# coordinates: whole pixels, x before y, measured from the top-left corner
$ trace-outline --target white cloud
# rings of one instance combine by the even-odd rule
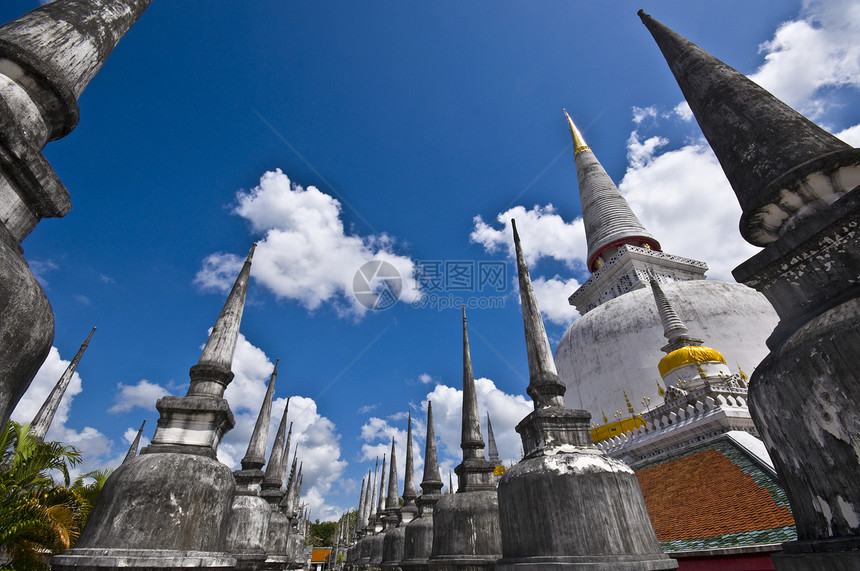
[[[51,347],[48,356],[25,393],[17,405],[11,417],[15,421],[20,423],[31,422],[54,386],[65,371],[70,362],[62,359],[56,347]],[[75,372],[55,414],[52,429],[56,426],[64,425],[68,419],[71,403],[75,396],[82,391],[82,381],[79,373]],[[47,439],[51,440],[52,431],[49,431]]]
[[[692,121],[693,117],[694,117],[691,109],[686,101],[682,101],[676,105],[673,109],[672,113],[683,121],[688,122]]]
[[[310,311],[325,303],[331,303],[341,315],[360,316],[367,310],[353,298],[353,277],[362,265],[373,260],[380,260],[393,264],[403,279],[402,300],[411,302],[418,290],[414,277],[414,262],[394,252],[395,240],[385,233],[365,236],[347,233],[341,218],[341,203],[313,186],[305,188],[292,183],[283,172],[277,170],[263,175],[258,186],[247,192],[239,191],[233,212],[249,221],[253,232],[264,237],[257,242],[252,275],[279,298],[297,300]],[[205,259],[194,281],[203,288],[228,291],[243,260],[234,254],[215,253]]]
[[[835,134],[835,135],[841,139],[854,147],[860,147],[860,124],[847,128]]]
[[[530,268],[542,257],[547,257],[563,262],[572,268],[575,262],[584,259],[586,252],[586,246],[584,226],[581,217],[567,224],[551,205],[535,206],[529,211],[522,206],[517,206],[497,215],[496,220],[505,227],[500,231],[487,224],[480,215],[473,218],[474,228],[470,235],[470,241],[482,245],[488,253],[493,253],[502,249],[506,250],[510,258],[515,258],[511,220],[516,218],[517,228],[526,261]]]
[[[558,325],[569,326],[579,315],[578,311],[568,303],[568,297],[581,286],[575,278],[565,280],[556,274],[553,278],[537,277],[531,281],[538,301],[538,305],[545,319]]]
[[[430,384],[436,381],[434,379],[430,374],[426,373],[423,373],[419,375],[418,379],[421,384]]]
[[[312,512],[322,520],[339,516],[343,509],[326,503],[325,499],[335,484],[341,486],[341,476],[347,464],[341,457],[340,437],[333,422],[318,413],[316,402],[310,398],[291,394],[287,421],[292,423],[291,452],[288,462],[292,462],[292,453],[298,445],[298,459],[303,465],[303,478],[302,502],[307,502]],[[218,450],[218,459],[233,469],[238,469],[254,428],[273,368],[273,361],[240,333],[232,366],[234,379],[224,393],[234,415],[235,427],[225,435]],[[274,401],[269,425],[267,459],[271,451],[277,429],[286,405],[286,396],[281,396]],[[284,381],[279,379],[275,386],[275,395],[289,395],[289,388]]]
[[[117,384],[118,393],[115,396],[115,404],[107,411],[113,413],[127,412],[136,407],[153,410],[158,399],[166,395],[170,394],[166,388],[158,384],[142,379],[135,384],[127,385],[121,382]]]
[[[855,0],[810,1],[806,0],[801,18],[781,24],[770,41],[764,42],[759,48],[765,55],[765,62],[750,78],[787,103],[813,118],[819,117],[832,105],[820,90],[825,87],[848,87],[860,88],[860,44],[856,41],[860,33],[860,4]]]
[[[704,261],[709,265],[709,278],[733,281],[730,270],[760,250],[742,239],[737,229],[741,211],[735,196],[710,148],[706,144],[691,145],[655,156],[657,145],[644,152],[635,130],[628,141],[628,150],[638,158],[628,168],[619,188],[644,225],[660,242],[663,250],[670,253]]]
[[[643,142],[639,140],[638,131],[633,131],[627,141],[627,157],[631,167],[636,168],[644,166],[653,156],[656,150],[668,143],[667,139],[655,136],[647,139]]]
[[[647,119],[656,119],[657,115],[657,110],[655,106],[651,106],[644,108],[636,106],[632,106],[633,119],[634,123],[638,125]]]
[[[113,442],[106,436],[94,428],[86,426],[79,431],[66,426],[74,397],[82,391],[83,382],[79,373],[75,372],[56,412],[46,437],[46,441],[59,441],[66,445],[72,445],[82,453],[83,463],[70,472],[75,475],[103,467],[116,465],[117,461],[111,458],[113,451]],[[17,422],[31,422],[51,390],[69,365],[70,361],[62,359],[56,347],[51,347],[48,356],[29,387],[16,407],[11,418]]]

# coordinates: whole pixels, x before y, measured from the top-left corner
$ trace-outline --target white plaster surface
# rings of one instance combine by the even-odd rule
[[[646,408],[641,401],[649,396],[651,409],[664,402],[658,393],[659,372],[656,365],[665,354],[659,350],[666,342],[651,289],[639,289],[609,301],[576,320],[562,338],[555,355],[559,375],[568,388],[565,399],[568,408],[581,408],[590,412],[594,421],[602,424],[602,410],[611,421],[615,410],[627,414],[623,391],[627,390],[631,403],[637,412]],[[738,364],[748,375],[769,352],[764,342],[778,323],[777,315],[764,296],[742,284],[704,280],[664,283],[664,292],[692,335],[723,354],[732,371],[736,371]]]

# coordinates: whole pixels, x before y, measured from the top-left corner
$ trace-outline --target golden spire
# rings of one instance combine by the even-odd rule
[[[567,111],[563,109],[564,114],[568,121],[573,140],[574,156],[576,156],[583,151],[590,150],[584,139],[572,120]]]
[[[656,381],[658,390],[658,395],[662,397],[666,396],[665,395],[665,390],[658,381]]]

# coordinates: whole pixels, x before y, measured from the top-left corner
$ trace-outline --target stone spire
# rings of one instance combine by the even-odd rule
[[[650,276],[650,282],[652,291],[664,331],[664,336],[669,341],[661,350],[667,354],[682,347],[702,345],[703,341],[690,336],[687,328],[676,312],[663,291],[656,276],[652,273]]]
[[[463,322],[463,395],[461,437],[461,447],[464,459],[475,458],[483,458],[483,452],[485,445],[481,432],[477,398],[470,354],[465,306],[462,308]]]
[[[361,487],[360,498],[357,511],[356,526],[356,531],[362,528],[362,518],[366,501],[366,497],[367,477],[362,479]]]
[[[388,486],[385,505],[385,509],[387,510],[399,508],[399,494],[397,486],[396,452],[394,439],[392,436],[391,447],[391,460],[389,468],[388,482]]]
[[[20,82],[34,92],[30,95],[44,109],[49,118],[50,140],[58,139],[73,129],[78,121],[79,113],[77,99],[102,66],[120,39],[140,17],[151,0],[54,0],[0,27],[0,57],[11,62],[26,79]]]
[[[387,458],[384,453],[383,458],[382,467],[380,472],[379,485],[375,515],[374,528],[381,528],[383,512],[385,508],[385,490],[386,476],[385,471]]]
[[[147,421],[144,419],[122,463],[128,462],[136,457],[138,451],[139,445],[144,427]]]
[[[289,404],[290,398],[288,397],[279,425],[266,467],[264,479],[262,483],[262,490],[261,495],[274,506],[278,504],[283,494],[281,488],[286,470],[285,465],[285,445]],[[292,425],[289,426],[291,431]]]
[[[377,456],[373,473],[373,482],[371,488],[371,497],[370,504],[368,507],[367,520],[366,524],[369,529],[368,531],[372,531],[376,514],[377,500],[377,486],[379,470],[379,464]]]
[[[243,470],[261,469],[265,462],[265,455],[275,384],[277,375],[278,359],[276,361],[251,438],[245,456],[241,462]]]
[[[621,563],[626,570],[677,569],[677,562],[662,553],[648,515],[640,487],[634,472],[621,461],[612,459],[594,446],[589,429],[590,414],[586,411],[565,409],[563,400],[564,386],[558,379],[515,225],[512,220],[530,375],[528,392],[535,402],[535,408],[515,427],[522,439],[525,458],[501,475],[497,492],[501,540],[505,556],[496,563],[496,569],[575,568],[615,569]],[[558,526],[557,522],[574,510],[582,522],[601,521],[600,526]],[[581,151],[579,157],[589,152]]]
[[[198,363],[190,369],[191,382],[188,395],[201,395],[222,397],[226,386],[232,381],[233,375],[231,368],[245,302],[252,260],[256,244],[253,244],[249,253],[204,347]]]
[[[534,402],[535,409],[551,407],[564,407],[563,396],[567,388],[559,379],[552,353],[529,274],[528,268],[525,262],[515,221],[511,220],[512,224],[519,278],[519,285],[529,366],[530,381],[527,392]]]
[[[572,134],[580,197],[588,247],[587,262],[588,269],[593,272],[600,268],[613,253],[623,245],[646,246],[653,250],[660,251],[660,244],[645,228],[588,146],[565,109],[565,114]]]
[[[488,411],[487,415],[488,453],[488,460],[495,466],[499,465],[500,461],[499,455],[493,431],[490,416]]]
[[[372,479],[373,469],[369,467],[367,478],[367,486],[363,508],[359,515],[360,516],[360,520],[358,524],[358,529],[362,531],[368,526],[370,517],[373,489],[373,477]]]
[[[298,471],[297,467],[298,463],[297,456],[297,450],[298,446],[296,446],[290,471],[286,486],[286,490],[280,503],[286,516],[291,519],[295,517],[297,509],[296,501],[294,501],[295,489],[298,484]]]
[[[755,245],[764,246],[795,225],[799,219],[820,210],[860,183],[860,152],[813,123],[736,70],[722,62],[640,10],[639,15],[660,48],[706,138],[717,157],[743,209],[740,227],[744,238]]]
[[[435,431],[433,421],[432,402],[428,402],[427,423],[427,431],[425,445],[424,467],[423,476],[421,484],[422,495],[440,494],[443,485],[438,462],[436,446]]]
[[[415,490],[414,471],[413,446],[411,412],[408,415],[407,437],[405,467],[404,482],[404,487],[402,496],[403,500],[403,506],[401,510],[401,518],[403,522],[407,523],[413,519],[417,513],[417,509],[415,501],[417,495]]]
[[[30,434],[33,438],[42,441],[47,433],[64,394],[67,389],[80,360],[90,341],[97,328],[93,327],[87,338],[80,347],[77,353],[53,388],[37,413],[31,423]]]

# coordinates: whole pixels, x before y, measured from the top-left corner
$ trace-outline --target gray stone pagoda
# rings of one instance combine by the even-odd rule
[[[523,254],[515,223],[512,219],[530,377],[527,392],[534,402],[534,410],[516,426],[522,438],[524,458],[501,476],[498,489],[503,556],[496,566],[499,571],[522,569],[585,569],[599,571],[675,569],[678,563],[663,554],[651,524],[639,484],[633,471],[622,462],[609,457],[592,443],[589,427],[590,416],[586,411],[565,409],[563,397],[566,387],[559,379]]]
[[[287,473],[286,466],[292,431],[292,422],[286,431],[289,407],[288,397],[277,431],[264,476],[260,486],[259,496],[268,503],[268,519],[265,543],[265,567],[274,569],[284,566],[288,560],[288,540],[291,528],[289,518],[280,505],[288,491],[287,486]]]
[[[52,423],[57,410],[81,359],[96,329],[94,326],[90,333],[80,347],[78,351],[46,398],[39,410],[32,420],[30,430],[30,435],[37,440],[43,441]]]
[[[641,11],[640,17],[655,39],[731,185],[743,210],[739,228],[746,241],[765,249],[733,270],[737,280],[763,293],[777,311],[780,321],[767,343],[771,352],[753,372],[749,387],[749,409],[789,497],[799,540],[784,544],[782,554],[772,557],[778,569],[860,569],[860,407],[860,383],[856,382],[860,361],[860,232],[860,151],[826,132],[737,71]]]
[[[217,460],[216,454],[222,435],[234,426],[233,415],[223,393],[233,377],[231,366],[241,323],[254,249],[252,247],[205,345],[198,363],[190,369],[191,382],[186,397],[165,396],[155,404],[161,415],[152,442],[135,458],[117,468],[107,480],[75,548],[53,558],[53,569],[164,568],[199,566],[231,569],[237,561],[225,551],[227,531],[235,487],[233,475],[229,468]]]
[[[426,435],[423,478],[421,484],[421,494],[416,501],[419,512],[417,518],[408,523],[405,529],[404,540],[404,553],[401,565],[402,571],[423,571],[429,568],[429,559],[432,553],[433,539],[433,516],[435,503],[441,498],[442,483],[437,457],[435,433],[433,422],[432,402],[428,402]],[[406,499],[407,488],[404,492],[404,503]]]
[[[382,564],[383,569],[388,569],[392,571],[399,571],[404,554],[406,529],[408,525],[417,515],[418,509],[415,502],[416,496],[414,481],[414,468],[411,411],[408,416],[406,454],[405,462],[404,485],[402,497],[403,503],[401,508],[395,499],[397,518],[397,526],[389,530],[385,539]],[[389,504],[391,504],[391,493],[389,493]],[[394,451],[392,446],[392,460],[394,457]],[[394,491],[396,497],[396,477]],[[391,464],[395,464],[394,459]]]
[[[493,478],[494,466],[484,458],[485,445],[482,437],[469,346],[465,307],[463,307],[463,396],[461,442],[464,460],[455,468],[459,484],[457,492],[443,496],[436,504],[433,514],[433,544],[429,567],[435,571],[450,571],[459,570],[474,571],[492,569],[502,550],[499,523],[498,499]]]
[[[123,461],[125,463],[130,461],[137,456],[138,451],[142,433],[146,423],[146,420],[144,419],[131,444]]]
[[[23,257],[22,242],[43,218],[65,216],[71,208],[70,195],[42,153],[45,143],[65,137],[79,121],[78,98],[105,62],[120,39],[142,15],[151,0],[56,0],[37,8],[0,27],[0,154],[3,158],[0,168],[0,330],[0,426],[4,425],[47,356],[54,338],[54,315],[45,294]]]
[[[236,486],[227,535],[227,549],[237,560],[237,569],[259,569],[266,560],[267,532],[270,520],[269,502],[260,497],[261,485],[265,476],[263,470],[271,412],[277,373],[278,359],[276,361],[246,453],[241,462],[242,469],[234,472]]]
[[[384,543],[384,535],[387,528],[386,523],[388,518],[385,512],[386,506],[386,477],[385,470],[387,457],[384,455],[380,475],[378,501],[374,518],[373,527],[373,535],[370,542],[370,555],[367,563],[368,569],[377,568],[380,566],[382,560]],[[390,463],[395,466],[393,458]]]
[[[402,555],[403,547],[403,531],[400,527],[401,513],[398,488],[396,462],[396,451],[394,438],[392,438],[391,449],[391,458],[384,521],[384,528],[382,546],[382,554],[378,568],[391,570],[397,568]]]

